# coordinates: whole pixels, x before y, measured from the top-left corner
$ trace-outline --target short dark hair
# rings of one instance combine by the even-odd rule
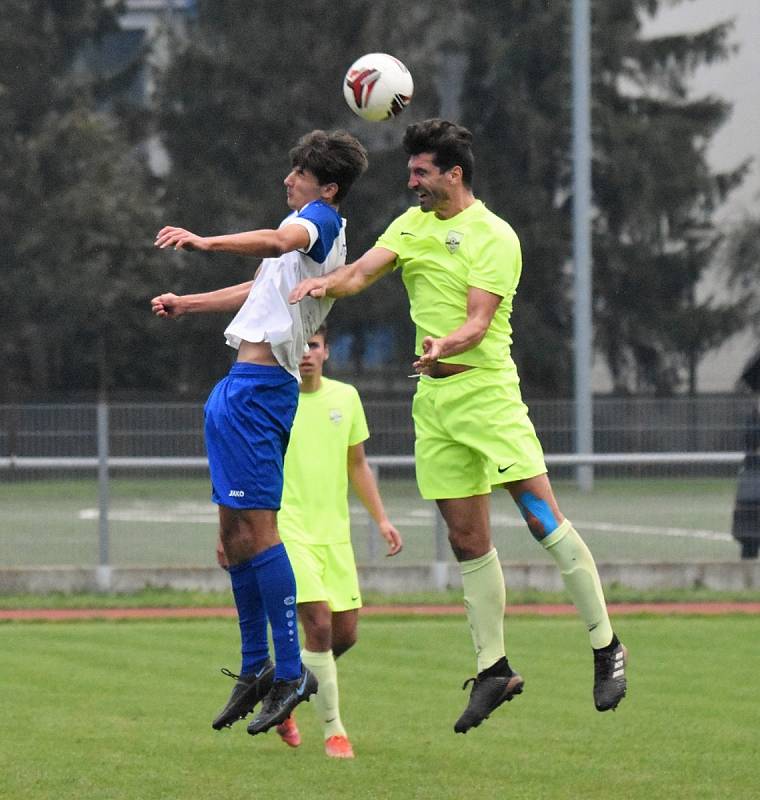
[[[323,322],[314,332],[311,336],[317,335],[321,335],[326,345],[328,341],[328,327],[326,322]]]
[[[314,174],[320,185],[336,182],[338,189],[334,199],[336,204],[344,199],[353,183],[365,172],[368,166],[367,152],[361,142],[348,132],[340,130],[330,132],[315,130],[302,137],[290,151],[291,166],[307,169]]]
[[[474,169],[474,157],[472,151],[472,134],[467,128],[443,119],[434,118],[408,125],[403,140],[404,151],[411,156],[430,152],[433,156],[433,164],[444,172],[458,165],[462,168],[464,186],[471,187]]]

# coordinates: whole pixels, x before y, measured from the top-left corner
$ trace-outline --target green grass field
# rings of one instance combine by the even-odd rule
[[[217,672],[221,665],[236,666],[237,628],[230,620],[3,624],[0,669],[4,715],[0,767],[3,800],[186,800],[253,798],[384,800],[542,800],[615,797],[623,800],[757,798],[760,739],[757,721],[757,648],[760,620],[739,616],[716,618],[624,618],[618,631],[631,650],[629,696],[615,713],[597,714],[591,702],[592,663],[582,625],[575,619],[520,618],[507,622],[509,656],[526,678],[526,692],[465,736],[454,735],[452,725],[467,700],[460,683],[474,671],[469,635],[463,618],[364,618],[359,645],[339,662],[343,716],[358,755],[354,762],[334,762],[323,756],[320,734],[308,704],[297,712],[305,743],[296,751],[283,746],[274,733],[250,738],[241,724],[219,734],[209,724],[232,684]]]
[[[559,481],[555,487],[563,511],[575,524],[599,561],[652,560],[675,562],[699,560],[739,560],[739,547],[729,534],[736,482],[730,479],[632,479],[598,480],[593,494],[580,493],[572,483]],[[159,477],[154,479],[118,478],[110,486],[110,560],[113,565],[212,565],[217,513],[208,498],[208,483],[203,479]],[[98,501],[95,483],[86,479],[0,483],[0,564],[6,566],[57,565],[94,565],[98,557]],[[435,552],[433,504],[420,500],[413,480],[382,479],[381,487],[389,513],[404,537],[406,547],[397,564],[434,560]],[[503,561],[539,561],[546,557],[532,539],[506,492],[499,490],[493,494],[492,513],[494,540]],[[376,534],[375,554],[370,549],[367,516],[357,501],[352,501],[353,538],[359,561],[383,560],[384,544]]]

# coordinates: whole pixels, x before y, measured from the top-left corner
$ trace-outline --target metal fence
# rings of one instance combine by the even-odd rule
[[[214,510],[208,501],[201,403],[117,403],[109,404],[42,404],[0,405],[0,566],[76,564],[213,564],[213,553],[208,541],[215,531]],[[660,400],[648,398],[597,398],[594,408],[594,455],[581,460],[574,456],[573,403],[569,401],[540,401],[528,403],[555,481],[566,480],[563,506],[595,542],[594,553],[642,561],[653,557],[671,562],[739,557],[730,535],[730,518],[736,472],[743,455],[745,428],[754,401],[745,395]],[[435,507],[419,500],[413,484],[413,434],[409,397],[391,400],[365,399],[365,408],[372,435],[366,447],[393,515],[408,542],[410,557],[437,562],[449,555]],[[502,539],[506,557],[521,561],[533,557],[521,520],[506,500],[495,498],[494,525]],[[352,501],[356,557],[371,562],[382,558],[382,546],[362,510]],[[598,480],[592,503],[573,489],[572,478],[579,463],[592,463]]]
[[[594,452],[601,453],[666,452],[719,452],[743,450],[744,428],[754,400],[744,395],[664,399],[642,398],[597,398],[594,405]],[[97,455],[97,404],[26,404],[22,405],[0,405],[0,457],[6,467],[12,457],[84,457]],[[109,426],[109,451],[113,456],[166,457],[204,456],[201,403],[113,403],[108,406]],[[372,455],[405,455],[413,452],[413,432],[409,399],[364,401],[372,436],[367,449]],[[575,437],[573,401],[540,401],[529,402],[531,416],[547,453],[573,453]]]

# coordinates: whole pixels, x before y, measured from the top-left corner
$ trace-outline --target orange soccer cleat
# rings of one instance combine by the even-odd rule
[[[334,735],[325,740],[325,751],[328,756],[334,758],[342,758],[347,759],[354,758],[354,753],[350,742],[346,736],[342,735]]]
[[[284,743],[291,747],[298,747],[301,743],[301,738],[299,730],[293,716],[289,716],[280,724],[276,726],[276,731]]]

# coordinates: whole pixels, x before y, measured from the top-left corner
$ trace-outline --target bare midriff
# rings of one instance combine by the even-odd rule
[[[272,352],[271,345],[267,342],[250,342],[243,340],[240,344],[238,351],[237,362],[276,366],[278,363]]]
[[[434,378],[440,378],[452,376],[452,375],[471,370],[473,367],[468,365],[444,362],[434,362],[424,373]]]

